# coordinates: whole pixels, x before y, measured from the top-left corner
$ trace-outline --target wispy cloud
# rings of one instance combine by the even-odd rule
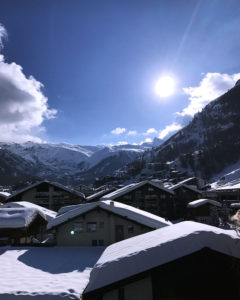
[[[111,131],[112,134],[118,135],[123,133],[126,132],[126,128],[122,128],[118,127]]]
[[[145,135],[156,134],[157,132],[158,131],[154,128],[150,128],[145,132],[142,134]]]
[[[0,24],[0,51],[3,47],[3,41],[6,37],[7,39],[7,32],[4,26]]]
[[[118,147],[119,146],[123,145],[127,145],[129,143],[126,141],[121,141],[117,142]]]
[[[127,135],[137,135],[137,131],[134,130],[130,131],[132,130],[128,131]]]
[[[10,142],[10,141],[19,142],[32,141],[41,142],[41,139],[37,135],[44,131],[42,124],[45,120],[50,119],[55,117],[57,112],[55,109],[49,109],[48,104],[48,100],[44,95],[42,91],[43,84],[35,79],[33,76],[27,78],[23,72],[22,67],[15,63],[6,63],[3,55],[0,55],[0,120],[1,141]],[[0,24],[0,47],[2,47],[2,40],[7,34],[5,28]]]
[[[164,139],[165,137],[171,133],[181,129],[182,127],[183,126],[175,122],[171,124],[166,126],[164,129],[160,131],[159,136],[160,139]]]

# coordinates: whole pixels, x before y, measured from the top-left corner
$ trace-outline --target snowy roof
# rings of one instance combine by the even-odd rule
[[[231,203],[230,206],[232,208],[240,208],[240,203]]]
[[[178,183],[178,184],[171,186],[170,189],[174,191],[175,190],[178,188],[183,187],[184,187],[195,192],[199,194],[201,194],[201,190],[200,192],[196,187],[182,183]]]
[[[115,188],[113,187],[108,189],[102,190],[100,191],[87,197],[86,200],[86,202],[90,202],[99,197],[111,192],[115,190]]]
[[[56,217],[56,218],[49,222],[47,228],[50,229],[68,221],[78,216],[96,208],[99,207],[106,210],[124,217],[127,217],[128,219],[139,223],[152,228],[160,228],[172,224],[171,222],[167,221],[163,218],[159,217],[155,215],[128,205],[108,200],[109,201],[101,201],[85,204],[76,205],[76,208],[68,211],[63,214]]]
[[[200,250],[206,247],[224,254],[240,258],[240,240],[235,231],[231,230],[226,230],[200,223],[187,221],[143,234],[114,244],[107,247],[91,272],[89,284],[84,292],[89,292],[153,268],[167,263]]]
[[[78,205],[74,205],[64,206],[59,209],[57,213],[57,216],[61,215],[71,210],[78,208],[83,205],[86,205],[84,204],[76,204]]]
[[[7,228],[27,228],[30,224],[37,216],[37,215],[41,215],[46,221],[45,215],[42,214],[39,210],[32,208],[0,208],[0,229]]]
[[[32,297],[34,300],[43,299],[49,300],[56,299],[75,300],[80,299],[80,296],[88,283],[91,270],[105,248],[103,247],[28,247],[1,247],[0,258],[1,274],[2,276],[0,294],[0,299],[28,299]]]
[[[230,184],[225,185],[221,187],[219,187],[215,190],[217,191],[226,190],[231,190],[240,189],[240,183],[234,184],[228,183]]]
[[[10,196],[11,194],[7,192],[1,191],[0,192],[0,197],[2,197],[6,198]]]
[[[56,182],[52,182],[45,180],[38,182],[28,186],[18,191],[17,191],[8,197],[7,200],[11,199],[24,192],[33,188],[34,188],[39,185],[43,183],[47,183],[51,185],[62,189],[70,193],[75,194],[75,195],[80,197],[85,198],[84,194],[82,193],[65,186],[61,184]]]
[[[170,190],[154,182],[148,181],[142,181],[142,182],[130,184],[113,192],[102,197],[101,200],[113,200],[125,194],[138,188],[144,186],[142,185],[148,184],[154,187],[164,191],[173,195],[174,193]]]
[[[221,207],[222,206],[221,203],[218,202],[214,200],[208,199],[198,199],[200,200],[196,200],[188,203],[187,207],[192,208],[198,207],[207,203],[211,204],[215,206]]]
[[[0,208],[21,208],[21,207],[37,209],[38,210],[43,214],[46,216],[47,221],[49,221],[54,218],[56,217],[57,213],[54,211],[50,210],[38,205],[34,204],[30,202],[24,201],[21,201],[17,202],[9,202],[4,204],[0,206]]]

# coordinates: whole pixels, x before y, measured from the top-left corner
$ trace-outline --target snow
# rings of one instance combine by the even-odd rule
[[[94,265],[104,250],[104,247],[48,247],[44,248],[34,247],[28,248],[0,247],[0,278],[1,276],[0,300],[10,300],[18,296],[18,299],[28,299],[32,296],[34,300],[45,299],[43,300],[79,299],[81,294],[89,281],[89,275]]]
[[[240,208],[240,203],[231,203],[230,206],[232,208]]]
[[[200,223],[187,221],[172,225],[116,243],[107,247],[91,272],[89,284],[84,292],[89,292],[153,268],[198,251],[206,247],[224,254],[240,258],[240,240],[236,232],[232,230],[226,230]]]
[[[184,187],[185,188],[193,191],[199,194],[201,194],[201,191],[194,187],[195,186],[185,184],[183,183],[179,183],[170,187],[170,190],[174,190],[173,191],[180,187]]]
[[[114,199],[119,197],[125,194],[138,188],[144,186],[142,185],[148,184],[154,187],[171,194],[175,194],[172,191],[165,188],[161,185],[151,181],[142,181],[142,182],[130,184],[113,192],[106,195],[101,198],[101,200],[114,200]]]
[[[218,202],[214,200],[208,199],[198,199],[200,200],[196,200],[188,203],[187,207],[192,208],[198,207],[207,203],[211,204],[215,206],[222,207],[221,203]]]
[[[54,211],[50,210],[38,205],[34,204],[30,202],[25,201],[21,201],[19,202],[9,202],[2,205],[0,205],[0,208],[19,208],[23,207],[27,208],[31,208],[39,210],[42,214],[46,216],[47,221],[49,221],[54,218],[56,217],[57,213]]]
[[[82,193],[67,187],[61,184],[56,182],[52,182],[45,180],[38,182],[30,185],[22,189],[17,191],[7,198],[7,200],[11,199],[20,194],[33,188],[34,188],[43,183],[48,183],[48,184],[62,189],[66,191],[67,192],[77,195],[78,197],[85,198],[84,194],[82,194]]]
[[[28,227],[30,223],[34,220],[37,215],[40,214],[45,220],[45,216],[41,214],[41,212],[36,209],[30,208],[0,208],[0,229],[7,228],[24,228]]]
[[[7,192],[0,191],[0,196],[4,197],[5,198],[9,197],[11,194]]]
[[[98,197],[107,193],[108,191],[109,193],[111,192],[116,189],[114,188],[110,188],[108,189],[102,190],[98,192],[87,197],[86,200],[88,202],[92,201]]]
[[[172,224],[171,222],[167,221],[163,218],[159,217],[155,215],[128,205],[108,200],[106,201],[101,201],[85,204],[78,205],[73,209],[69,210],[61,215],[58,216],[54,219],[49,222],[46,229],[50,229],[59,225],[78,216],[98,207],[127,218],[149,227],[154,228],[160,228]]]

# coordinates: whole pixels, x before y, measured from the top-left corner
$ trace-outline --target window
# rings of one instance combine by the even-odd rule
[[[78,223],[74,223],[74,232],[78,233],[83,231],[84,229],[83,222],[76,222]]]
[[[87,225],[87,231],[90,232],[95,232],[97,229],[97,223],[95,222],[88,222]]]
[[[128,229],[127,227],[128,233],[133,233],[134,231],[134,226],[130,225],[128,225]]]
[[[104,222],[99,222],[99,228],[102,229],[104,228]]]
[[[104,240],[98,240],[98,245],[100,246],[104,246]]]
[[[97,246],[97,240],[92,240],[92,246]]]

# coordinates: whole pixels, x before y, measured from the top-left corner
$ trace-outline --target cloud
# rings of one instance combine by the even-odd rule
[[[144,131],[143,135],[148,135],[152,134],[157,133],[157,130],[154,128],[149,128],[145,133]]]
[[[233,75],[217,73],[207,73],[198,86],[194,87],[188,87],[183,89],[186,94],[189,95],[190,104],[185,108],[184,108],[182,112],[176,114],[183,116],[188,115],[192,117],[210,102],[223,94],[235,85],[236,81],[240,78],[240,73],[233,74]]]
[[[124,145],[128,145],[129,143],[125,141],[120,141],[116,144],[119,146]]]
[[[159,136],[160,139],[164,139],[167,135],[173,132],[181,129],[182,127],[183,126],[175,122],[174,121],[171,125],[167,125],[164,129],[160,131]]]
[[[127,135],[137,135],[137,131],[133,130],[132,131],[128,131]]]
[[[1,142],[23,142],[30,141],[41,142],[41,139],[37,136],[46,130],[42,125],[43,121],[49,119],[54,118],[57,112],[55,109],[49,109],[47,104],[48,100],[41,91],[43,85],[32,76],[31,75],[28,79],[24,74],[21,66],[15,63],[6,63],[3,55],[0,55],[0,122]],[[3,26],[0,24],[0,47],[2,43],[2,38],[6,36],[6,32]]]
[[[118,135],[123,133],[126,132],[126,128],[122,128],[118,127],[111,131],[112,134]]]
[[[3,25],[0,24],[0,51],[3,47],[3,42],[4,38],[7,38],[7,32]]]

